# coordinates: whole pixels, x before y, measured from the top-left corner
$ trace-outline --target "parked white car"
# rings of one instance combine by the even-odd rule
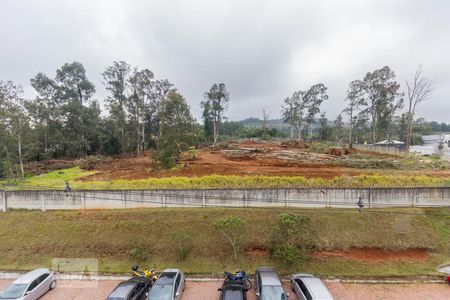
[[[292,289],[300,300],[334,300],[331,294],[327,288],[322,281],[318,278],[310,274],[301,273],[292,275],[291,280],[291,287]]]
[[[37,300],[48,291],[56,287],[56,280],[53,272],[49,270],[44,268],[40,268],[27,273],[14,281],[13,283],[0,293],[0,300]]]

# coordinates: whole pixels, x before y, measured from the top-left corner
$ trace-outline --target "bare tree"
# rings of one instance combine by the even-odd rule
[[[434,88],[434,81],[424,77],[423,72],[423,67],[421,64],[417,69],[411,82],[407,80],[406,81],[408,97],[408,109],[406,119],[405,147],[409,149],[411,142],[413,122],[417,107],[419,104],[429,99]]]
[[[268,126],[269,114],[267,110],[267,108],[263,108],[262,111],[263,115],[262,130],[264,135],[268,134],[267,133]]]

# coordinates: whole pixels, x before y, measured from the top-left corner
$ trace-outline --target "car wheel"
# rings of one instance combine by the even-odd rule
[[[49,290],[53,290],[56,286],[56,280],[54,281],[52,281],[50,285]]]

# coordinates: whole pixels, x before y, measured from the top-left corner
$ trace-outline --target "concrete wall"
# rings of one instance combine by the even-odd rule
[[[356,208],[359,197],[364,203],[365,207],[435,207],[450,206],[450,188],[386,188],[364,189],[306,189],[242,189],[188,190],[102,191],[74,191],[67,193],[60,191],[0,191],[0,210],[5,211],[9,208],[16,209],[33,209],[42,210],[114,208],[159,207],[347,207]]]

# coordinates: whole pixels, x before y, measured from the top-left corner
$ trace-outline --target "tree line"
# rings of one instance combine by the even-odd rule
[[[78,158],[90,155],[142,154],[150,148],[163,168],[175,165],[181,153],[193,145],[217,143],[221,135],[269,138],[275,136],[284,136],[283,132],[268,127],[268,113],[263,109],[263,119],[261,128],[251,130],[243,127],[241,123],[226,121],[225,114],[230,101],[230,95],[224,83],[213,84],[204,94],[201,104],[203,124],[197,124],[186,101],[169,80],[157,78],[148,68],[141,69],[122,61],[115,61],[102,72],[102,83],[108,94],[103,102],[107,109],[103,112],[95,95],[96,87],[88,78],[84,67],[80,62],[67,63],[56,70],[55,76],[39,73],[29,81],[37,96],[33,99],[24,99],[22,88],[10,81],[0,81],[0,176],[24,177],[24,162],[63,158]],[[392,70],[388,66],[367,73],[363,78],[350,82],[346,99],[346,107],[334,122],[330,122],[320,106],[329,99],[326,86],[320,82],[305,90],[296,91],[282,102],[282,119],[290,128],[288,135],[291,139],[308,140],[315,139],[345,141],[351,144],[366,137],[369,131],[372,143],[387,137],[400,136],[408,145],[412,142],[417,107],[430,97],[434,83],[424,76],[421,66],[411,81],[407,81],[406,102]],[[406,105],[407,111],[400,116],[395,115]],[[344,122],[342,114],[347,115],[348,123]]]
[[[406,81],[407,92],[405,101],[405,94],[400,92],[401,85],[396,79],[395,73],[387,65],[366,74],[362,79],[357,79],[350,82],[347,92],[345,109],[338,116],[331,127],[325,113],[321,114],[317,121],[316,115],[320,113],[320,105],[328,99],[327,87],[321,83],[314,85],[307,90],[294,92],[290,97],[285,98],[282,107],[283,121],[289,125],[291,140],[297,132],[298,140],[312,140],[312,135],[314,124],[319,123],[318,138],[322,140],[330,140],[330,131],[334,131],[335,140],[345,140],[351,148],[355,141],[368,140],[372,143],[378,142],[382,139],[390,139],[397,137],[404,141],[407,149],[413,141],[413,129],[418,107],[421,103],[429,99],[433,90],[434,82],[424,76],[422,65],[418,68],[412,79]],[[343,138],[344,126],[342,114],[346,115],[348,119],[348,138]],[[406,111],[399,116],[396,114],[406,107]],[[370,137],[366,136],[369,131]]]

